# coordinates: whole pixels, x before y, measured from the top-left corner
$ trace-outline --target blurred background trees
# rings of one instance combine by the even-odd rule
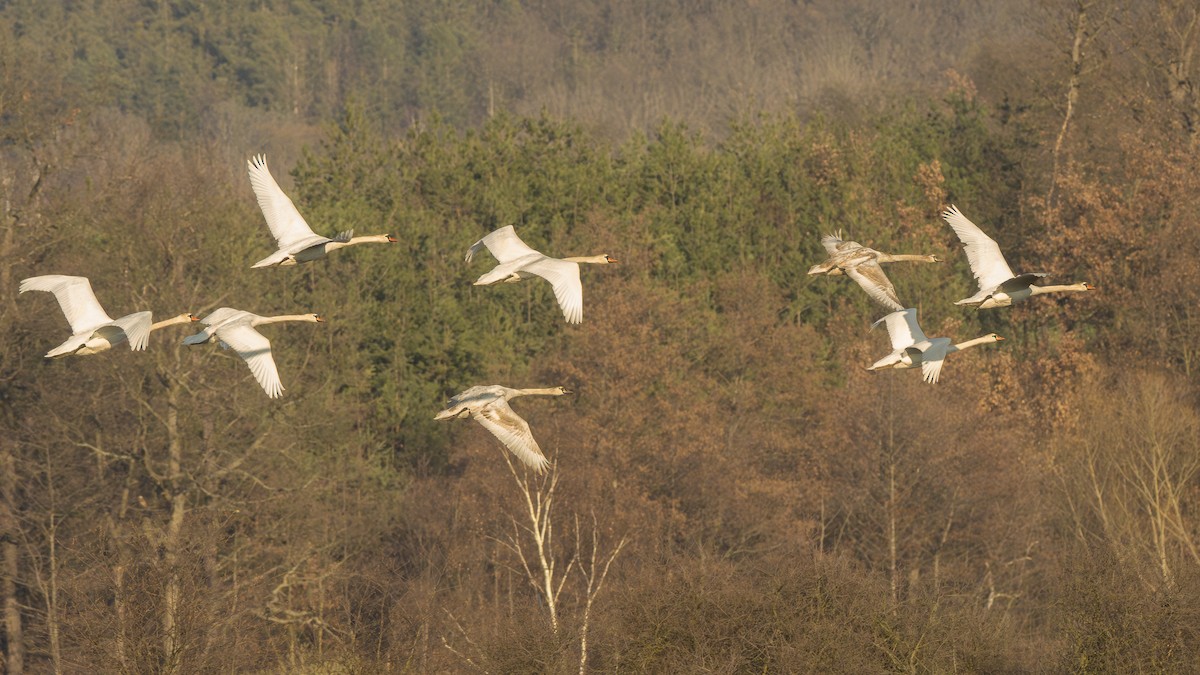
[[[909,3],[761,0],[745,3],[513,2],[26,2],[0,2],[0,325],[0,551],[7,671],[361,670],[366,671],[829,671],[1189,670],[1198,661],[1197,308],[1197,7],[1169,0],[1131,7],[1095,0]],[[154,334],[149,351],[44,362],[66,325],[48,295],[15,295],[20,278],[50,273],[87,275],[110,312],[204,313],[226,305],[264,313],[323,312],[327,325],[269,331],[287,393],[268,401],[238,360],[216,349],[182,347],[183,327]],[[447,395],[481,382],[575,388],[578,396],[524,411],[556,467],[555,621],[513,547],[513,525],[529,520],[526,498],[493,438],[473,425],[436,425],[431,418]],[[896,270],[892,278],[930,333],[965,338],[995,330],[1006,343],[962,355],[934,388],[902,373],[864,373],[888,342],[870,323],[882,313],[851,284],[804,275],[832,229],[884,249],[938,253],[947,263]],[[400,242],[293,269],[249,270],[271,243],[244,174],[247,156],[266,151],[276,176],[317,231],[393,232]],[[622,265],[585,272],[585,324],[565,326],[547,284],[473,288],[488,263],[463,264],[464,250],[486,232],[512,223],[530,245],[555,255],[613,254]],[[953,202],[997,239],[1014,267],[1097,284],[1098,292],[975,314],[952,306],[973,285],[958,243],[937,213]]]

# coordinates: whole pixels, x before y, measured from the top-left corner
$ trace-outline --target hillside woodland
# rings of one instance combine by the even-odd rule
[[[365,0],[0,0],[0,568],[5,672],[1195,672],[1200,653],[1200,7],[1188,0],[854,1]],[[43,274],[85,275],[112,316],[152,309],[156,320],[228,306],[266,315],[320,312],[324,324],[265,326],[286,391],[269,399],[237,357],[212,345],[183,346],[187,325],[153,332],[147,349],[45,360],[68,327],[48,293],[16,293],[21,279]],[[944,263],[888,267],[898,294],[931,334],[964,339],[995,332],[1006,341],[957,354],[933,386],[913,372],[866,372],[890,348],[880,308],[850,281],[805,274],[826,257],[819,238],[835,230],[878,250],[936,254]],[[621,264],[583,267],[584,322],[567,324],[546,282],[472,286],[494,261],[463,258],[473,241],[510,224],[530,246],[554,256],[612,254]],[[1014,269],[1049,272],[1048,283],[1091,282],[1096,290],[981,311],[952,304],[977,289],[959,242],[939,214],[953,203],[997,240]],[[247,159],[259,153],[317,233],[394,234],[397,244],[359,247],[292,268],[250,269],[275,249],[247,178]],[[569,388],[574,395],[514,402],[553,465],[543,476],[525,470],[477,423],[433,420],[450,396],[478,384]]]

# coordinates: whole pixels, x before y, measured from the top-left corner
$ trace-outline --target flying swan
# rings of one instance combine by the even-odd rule
[[[893,285],[884,273],[880,263],[909,261],[914,262],[942,262],[936,255],[886,254],[864,246],[855,241],[842,241],[840,232],[824,236],[821,241],[830,258],[822,263],[814,266],[808,271],[808,275],[824,275],[835,276],[845,274],[859,284],[871,298],[893,311],[903,309]]]
[[[890,368],[901,369],[921,368],[924,381],[933,385],[938,381],[945,357],[949,354],[983,344],[1003,341],[1003,337],[993,333],[953,345],[949,337],[927,338],[917,323],[915,308],[910,308],[888,314],[874,323],[873,327],[884,321],[894,351],[867,368],[872,371]]]
[[[486,247],[499,262],[495,268],[475,281],[473,285],[490,285],[502,282],[510,283],[537,276],[544,278],[552,285],[557,300],[568,323],[581,324],[583,310],[582,287],[579,274],[579,263],[610,264],[619,262],[608,255],[581,257],[572,257],[560,259],[549,257],[527,246],[515,233],[512,225],[491,232],[471,246],[464,259],[470,263],[477,252]]]
[[[71,328],[72,336],[66,341],[46,354],[45,358],[56,358],[71,355],[93,355],[108,350],[124,341],[128,340],[131,350],[144,350],[151,332],[164,327],[197,320],[193,314],[185,313],[157,323],[152,323],[152,311],[137,312],[114,320],[109,317],[94,295],[89,279],[85,277],[58,275],[43,275],[22,280],[19,287],[19,293],[30,291],[44,291],[53,293]]]
[[[287,196],[281,189],[267,168],[265,156],[260,154],[248,160],[250,181],[258,202],[279,250],[254,264],[252,268],[275,266],[290,266],[323,258],[330,252],[343,247],[366,243],[394,243],[398,240],[392,234],[353,237],[353,230],[343,231],[331,239],[315,234]]]
[[[549,464],[536,442],[526,421],[515,413],[508,404],[509,400],[518,396],[533,395],[562,396],[573,392],[563,387],[523,389],[515,389],[497,385],[484,385],[471,387],[450,399],[447,408],[436,415],[435,420],[472,417],[495,436],[522,462],[539,473],[544,472]]]
[[[996,242],[985,234],[959,211],[956,206],[952,205],[941,215],[963,243],[970,267],[979,285],[979,291],[973,296],[957,301],[957,305],[975,306],[979,309],[1006,307],[1035,295],[1057,292],[1080,292],[1093,290],[1094,286],[1086,282],[1067,285],[1045,286],[1032,286],[1033,282],[1048,274],[1039,272],[1014,275]]]
[[[232,349],[245,361],[255,378],[270,398],[278,398],[284,390],[272,354],[270,341],[256,330],[257,326],[275,323],[295,321],[300,322],[324,322],[323,318],[317,314],[284,315],[271,317],[265,317],[241,310],[224,307],[212,312],[200,320],[206,327],[199,333],[186,337],[183,342],[188,345],[196,345],[206,343],[216,337],[223,348]]]

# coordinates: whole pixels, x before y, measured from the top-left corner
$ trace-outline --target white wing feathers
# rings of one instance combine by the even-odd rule
[[[523,266],[522,270],[544,278],[551,284],[558,302],[568,323],[578,324],[582,322],[583,308],[582,287],[578,263],[545,257],[541,259]]]
[[[972,271],[979,284],[981,290],[990,290],[1015,276],[1006,261],[997,243],[985,234],[959,211],[956,206],[951,205],[942,215],[963,244]]]
[[[499,398],[492,404],[472,412],[472,417],[504,444],[518,459],[531,468],[540,473],[545,471],[549,463],[541,451],[526,421],[515,413],[503,398]]]
[[[118,327],[124,332],[129,342],[131,350],[144,350],[147,346],[152,324],[152,311],[143,311],[127,315],[111,322],[111,325]]]
[[[921,366],[923,381],[935,385],[938,381],[950,343],[949,338],[936,338],[923,350]]]
[[[53,293],[74,334],[79,334],[91,331],[113,321],[104,310],[95,296],[88,279],[84,277],[57,275],[45,275],[25,279],[20,283],[19,293],[33,290]]]
[[[891,342],[893,350],[902,350],[917,343],[929,341],[917,323],[915,307],[891,313],[874,322],[873,327],[881,322],[885,323]]]
[[[265,156],[257,155],[248,161],[249,177],[259,205],[273,236],[277,242],[279,249],[284,250],[296,243],[312,237],[319,237],[313,231],[275,180],[268,169]],[[320,237],[323,242],[328,238]]]
[[[466,255],[466,262],[471,262],[473,256],[485,246],[500,263],[506,263],[530,255],[542,255],[524,243],[516,234],[513,226],[509,225],[491,232],[471,246]]]
[[[216,332],[219,339],[244,360],[255,378],[270,398],[278,398],[284,392],[271,350],[270,341],[247,323],[237,322],[219,327]]]

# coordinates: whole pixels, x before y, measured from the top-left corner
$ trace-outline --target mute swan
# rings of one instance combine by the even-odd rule
[[[72,337],[46,354],[45,358],[56,358],[71,355],[91,355],[108,350],[128,339],[131,350],[143,350],[146,346],[150,332],[171,325],[198,320],[194,315],[187,313],[152,324],[152,313],[148,311],[137,312],[114,320],[110,318],[96,299],[89,280],[85,277],[58,275],[43,275],[22,280],[19,287],[19,293],[30,291],[44,291],[53,293],[72,330]]]
[[[500,263],[492,270],[475,280],[474,285],[491,285],[501,282],[512,283],[535,276],[542,277],[551,283],[558,302],[568,323],[581,323],[583,306],[581,281],[579,275],[579,263],[612,264],[619,261],[607,255],[572,257],[560,259],[549,257],[527,246],[515,233],[512,225],[491,232],[471,246],[466,255],[466,262],[470,263],[475,253],[486,247]]]
[[[252,268],[272,266],[290,266],[323,258],[330,252],[343,247],[365,243],[394,243],[398,240],[390,234],[353,237],[353,230],[343,231],[331,239],[315,234],[270,173],[264,155],[257,155],[248,161],[250,180],[258,202],[273,236],[277,240],[278,251],[254,264]]]
[[[1005,339],[994,333],[953,345],[948,337],[927,338],[916,321],[916,309],[910,308],[888,314],[874,323],[873,327],[885,321],[894,352],[867,368],[872,371],[889,368],[900,369],[921,368],[924,381],[932,384],[938,381],[945,357],[949,354],[983,344],[1001,341]]]
[[[494,435],[521,461],[539,473],[543,473],[549,464],[536,442],[526,421],[515,413],[508,404],[509,400],[518,396],[533,395],[559,396],[574,393],[563,387],[524,389],[515,389],[497,385],[472,386],[450,399],[447,408],[436,415],[435,420],[472,417]]]
[[[255,378],[270,398],[280,397],[283,389],[272,354],[269,340],[256,330],[257,326],[290,321],[311,322],[324,322],[323,318],[317,314],[284,315],[271,317],[265,317],[241,310],[224,307],[212,312],[200,320],[206,327],[199,333],[185,338],[183,342],[188,345],[196,345],[205,343],[216,337],[223,348],[232,349],[246,362]]]
[[[893,285],[883,272],[880,263],[908,261],[919,262],[942,262],[936,255],[897,254],[893,255],[880,252],[853,241],[842,241],[840,232],[824,236],[821,241],[830,257],[824,262],[810,268],[808,275],[826,275],[833,276],[845,274],[858,283],[870,297],[889,309],[898,310],[903,309]]]
[[[985,234],[959,211],[956,206],[952,205],[942,215],[962,242],[972,271],[979,284],[979,291],[973,296],[957,301],[957,305],[975,306],[979,309],[984,309],[1009,306],[1032,296],[1055,292],[1080,292],[1094,290],[1094,285],[1084,282],[1068,285],[1046,286],[1032,286],[1033,282],[1048,274],[1039,272],[1014,275],[996,242]]]

